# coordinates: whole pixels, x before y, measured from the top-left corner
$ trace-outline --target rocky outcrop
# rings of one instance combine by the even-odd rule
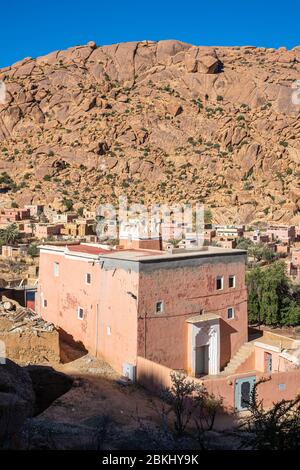
[[[7,359],[0,364],[0,448],[19,448],[23,446],[21,435],[27,420],[27,427],[33,416],[38,414],[45,410],[54,400],[65,393],[72,387],[73,381],[70,377],[56,371],[49,367],[39,366],[30,366],[23,368],[19,366],[10,360]]]
[[[0,71],[0,78],[6,85],[6,102],[0,105],[0,173],[7,171],[13,180],[12,190],[3,196],[4,202],[14,200],[19,203],[41,201],[64,208],[64,199],[73,200],[75,208],[83,205],[94,207],[100,202],[116,202],[119,194],[126,194],[131,201],[149,204],[156,202],[202,202],[211,207],[216,222],[247,222],[263,219],[299,222],[299,176],[300,130],[298,119],[300,109],[299,90],[297,84],[300,68],[300,50],[271,49],[250,47],[199,47],[173,40],[135,42],[99,47],[93,42],[34,59],[27,58]]]
[[[50,406],[53,401],[70,390],[72,386],[73,382],[72,378],[62,373],[56,371],[50,367],[34,365],[30,365],[25,368],[26,372],[28,372],[32,382],[32,386],[35,394],[34,415],[37,415],[41,413]]]
[[[19,433],[27,417],[32,416],[34,407],[35,396],[29,374],[21,367],[7,359],[5,363],[0,364],[0,443],[9,445]]]

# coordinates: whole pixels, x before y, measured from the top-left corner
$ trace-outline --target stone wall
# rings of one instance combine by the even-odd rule
[[[20,364],[25,364],[29,363],[34,364],[49,364],[58,363],[60,359],[59,335],[57,330],[45,331],[32,329],[28,326],[24,327],[20,326],[16,327],[11,321],[1,318],[0,321],[0,339],[2,347],[1,348],[1,357],[3,357],[3,352],[5,352],[6,357]]]

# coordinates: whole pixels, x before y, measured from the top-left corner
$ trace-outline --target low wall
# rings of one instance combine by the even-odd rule
[[[270,375],[251,370],[228,376],[218,376],[201,379],[190,377],[190,379],[203,384],[210,393],[223,398],[224,409],[228,411],[232,411],[234,407],[235,396],[235,380],[239,378],[255,375],[257,381],[263,377],[270,377],[270,380],[259,385],[258,390],[259,399],[263,399],[264,406],[268,408],[274,403],[283,399],[294,399],[300,392],[300,369],[294,369],[286,372],[277,372]],[[171,383],[170,375],[172,370],[166,367],[138,356],[137,361],[137,381],[151,391],[158,393],[162,388],[170,387]]]
[[[0,323],[0,341],[4,343],[1,344],[1,356],[4,355],[8,358],[20,364],[41,364],[58,363],[60,359],[59,335],[57,330],[49,331],[38,331],[28,328],[21,329],[22,327],[10,331],[4,328],[4,323],[3,319]],[[2,349],[6,349],[3,352]]]

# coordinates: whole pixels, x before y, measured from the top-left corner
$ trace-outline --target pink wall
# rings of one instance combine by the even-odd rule
[[[136,301],[126,292],[131,291],[137,293],[137,275],[123,270],[101,270],[99,264],[93,264],[91,259],[67,259],[62,255],[41,252],[40,260],[39,299],[37,308],[45,320],[53,322],[72,337],[75,342],[80,342],[93,354],[103,356],[116,370],[121,371],[123,362],[136,363],[137,339],[137,328]],[[78,307],[84,308],[84,316],[83,320],[78,319]],[[59,263],[59,277],[54,276],[54,262]],[[91,285],[86,284],[86,275],[89,271],[92,277]],[[47,300],[47,307],[43,309],[41,295]]]
[[[202,380],[190,378],[192,380],[198,381],[204,385],[208,391],[218,397],[222,397],[224,408],[229,411],[233,409],[235,405],[235,380],[239,378],[256,375],[257,381],[263,377],[272,379],[259,385],[258,390],[259,399],[263,399],[263,404],[266,408],[271,407],[274,403],[283,399],[289,400],[295,398],[300,392],[300,369],[295,369],[291,371],[275,373],[270,376],[257,372],[239,373],[228,377],[220,376],[214,378],[210,378]],[[145,387],[157,393],[163,388],[170,387],[171,383],[170,376],[172,369],[160,365],[144,359],[138,356],[137,380]]]
[[[96,323],[96,306],[99,299],[98,294],[99,290],[95,289],[95,285],[99,284],[99,269],[83,260],[75,263],[71,260],[65,259],[64,255],[41,252],[40,259],[40,274],[38,292],[39,303],[38,310],[45,319],[53,322],[73,337],[74,341],[81,341],[94,354],[96,345],[94,332]],[[90,272],[92,276],[93,284],[87,285],[85,281],[85,273]],[[85,313],[83,320],[78,319],[78,314],[77,310],[79,306],[83,308]],[[59,277],[54,277],[54,262],[59,263]],[[43,309],[41,295],[47,300],[47,307]]]
[[[158,269],[162,264],[151,265],[151,269],[134,262],[113,261],[108,258],[93,265],[93,258],[88,258],[82,253],[71,258],[65,257],[63,248],[61,254],[41,251],[39,291],[37,309],[46,320],[52,321],[72,336],[74,340],[82,342],[92,354],[100,354],[117,370],[121,372],[124,361],[135,364],[137,355],[144,356],[148,359],[175,369],[187,369],[188,340],[187,336],[188,326],[186,319],[199,313],[201,309],[206,313],[214,313],[220,316],[220,350],[221,366],[224,366],[247,339],[247,313],[245,279],[245,266],[242,258],[231,257],[212,259],[203,258],[201,266],[185,261],[184,267],[180,261],[175,269],[173,260],[163,264],[163,268]],[[216,277],[224,276],[224,289],[216,291]],[[236,287],[228,288],[228,275],[236,275]],[[162,301],[164,305],[164,313],[156,313],[155,309],[157,301]],[[233,307],[236,311],[233,319],[227,320],[227,307]],[[87,271],[92,274],[92,284],[87,286],[85,279]],[[59,263],[59,277],[54,277],[54,262]],[[83,320],[78,319],[78,307],[84,308],[84,316]],[[41,294],[47,301],[47,308],[41,305]]]
[[[204,264],[200,267],[189,267],[176,269],[166,269],[156,270],[150,273],[141,273],[139,295],[138,350],[138,355],[143,356],[152,361],[177,369],[185,369],[187,365],[187,318],[198,314],[202,308],[205,313],[214,313],[221,316],[220,325],[221,344],[220,359],[223,368],[243,343],[247,341],[247,295],[245,285],[245,267],[243,262],[220,263],[213,264]],[[216,277],[220,275],[224,276],[224,290],[216,291]],[[157,301],[164,301],[164,314],[156,314],[154,309]],[[236,288],[228,288],[228,275],[236,275]],[[235,311],[234,319],[227,320],[227,307],[234,307]]]
[[[99,307],[100,317],[100,326],[99,349],[103,357],[118,371],[122,371],[122,366],[125,361],[136,366],[137,348],[137,300],[132,297],[129,292],[137,297],[138,291],[138,277],[137,273],[121,269],[111,270],[101,270],[100,277],[99,293],[100,301]],[[111,327],[111,335],[107,334],[107,327]]]

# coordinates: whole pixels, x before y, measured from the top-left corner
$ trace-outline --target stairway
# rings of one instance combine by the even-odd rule
[[[241,365],[246,361],[253,351],[254,349],[254,343],[252,342],[246,342],[248,343],[244,343],[232,358],[221,373],[223,375],[227,375],[234,374],[240,365]]]

